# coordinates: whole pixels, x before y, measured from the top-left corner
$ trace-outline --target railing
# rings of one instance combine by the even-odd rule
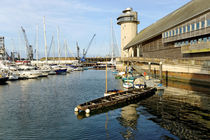
[[[206,52],[210,52],[210,42],[200,42],[196,44],[191,44],[182,46],[181,49],[181,53],[193,53]]]

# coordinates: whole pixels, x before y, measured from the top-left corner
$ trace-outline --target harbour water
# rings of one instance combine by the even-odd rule
[[[81,103],[103,96],[105,89],[105,71],[99,70],[88,70],[81,72],[75,72],[65,75],[56,75],[45,78],[24,80],[20,81],[9,82],[5,85],[0,85],[0,139],[48,139],[52,140],[63,139],[75,140],[82,139],[165,139],[210,139],[210,93],[210,89],[192,86],[174,83],[168,85],[164,93],[159,92],[147,99],[140,102],[91,116],[84,117],[75,115],[74,111],[74,107]],[[108,73],[108,89],[118,88],[122,88],[122,84],[120,80],[115,79],[110,70]],[[201,89],[202,92],[192,91],[196,89]]]

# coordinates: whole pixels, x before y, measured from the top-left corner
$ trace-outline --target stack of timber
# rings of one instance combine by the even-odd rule
[[[81,104],[76,107],[75,108],[75,112],[83,112],[90,113],[90,112],[98,110],[103,109],[117,105],[124,103],[128,103],[134,100],[142,99],[150,96],[154,94],[156,90],[156,88],[152,87],[147,87],[149,88],[137,89],[133,89],[121,92],[111,95],[99,98],[85,103]]]

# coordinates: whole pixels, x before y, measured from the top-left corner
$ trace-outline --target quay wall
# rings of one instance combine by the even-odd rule
[[[116,68],[121,71],[125,70],[126,66],[130,65],[134,67],[137,71],[137,72],[141,73],[145,72],[151,76],[155,76],[159,77],[160,73],[160,63],[162,63],[162,77],[163,81],[166,80],[179,81],[188,83],[193,84],[203,85],[206,86],[210,86],[210,60],[201,58],[199,59],[168,59],[148,58],[137,58],[131,57],[133,58],[118,58],[117,66]],[[150,66],[149,68],[149,64],[150,62]],[[149,70],[150,67],[150,72]]]

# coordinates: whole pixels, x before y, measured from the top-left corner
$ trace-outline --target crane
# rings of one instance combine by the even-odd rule
[[[21,27],[24,37],[26,45],[27,57],[28,60],[33,60],[33,50],[32,45],[29,44],[26,34],[25,30],[21,25]]]
[[[94,34],[89,43],[87,49],[83,49],[83,56],[81,60],[83,63],[85,60],[85,58],[90,47],[92,43],[94,38],[96,35],[97,34]]]

